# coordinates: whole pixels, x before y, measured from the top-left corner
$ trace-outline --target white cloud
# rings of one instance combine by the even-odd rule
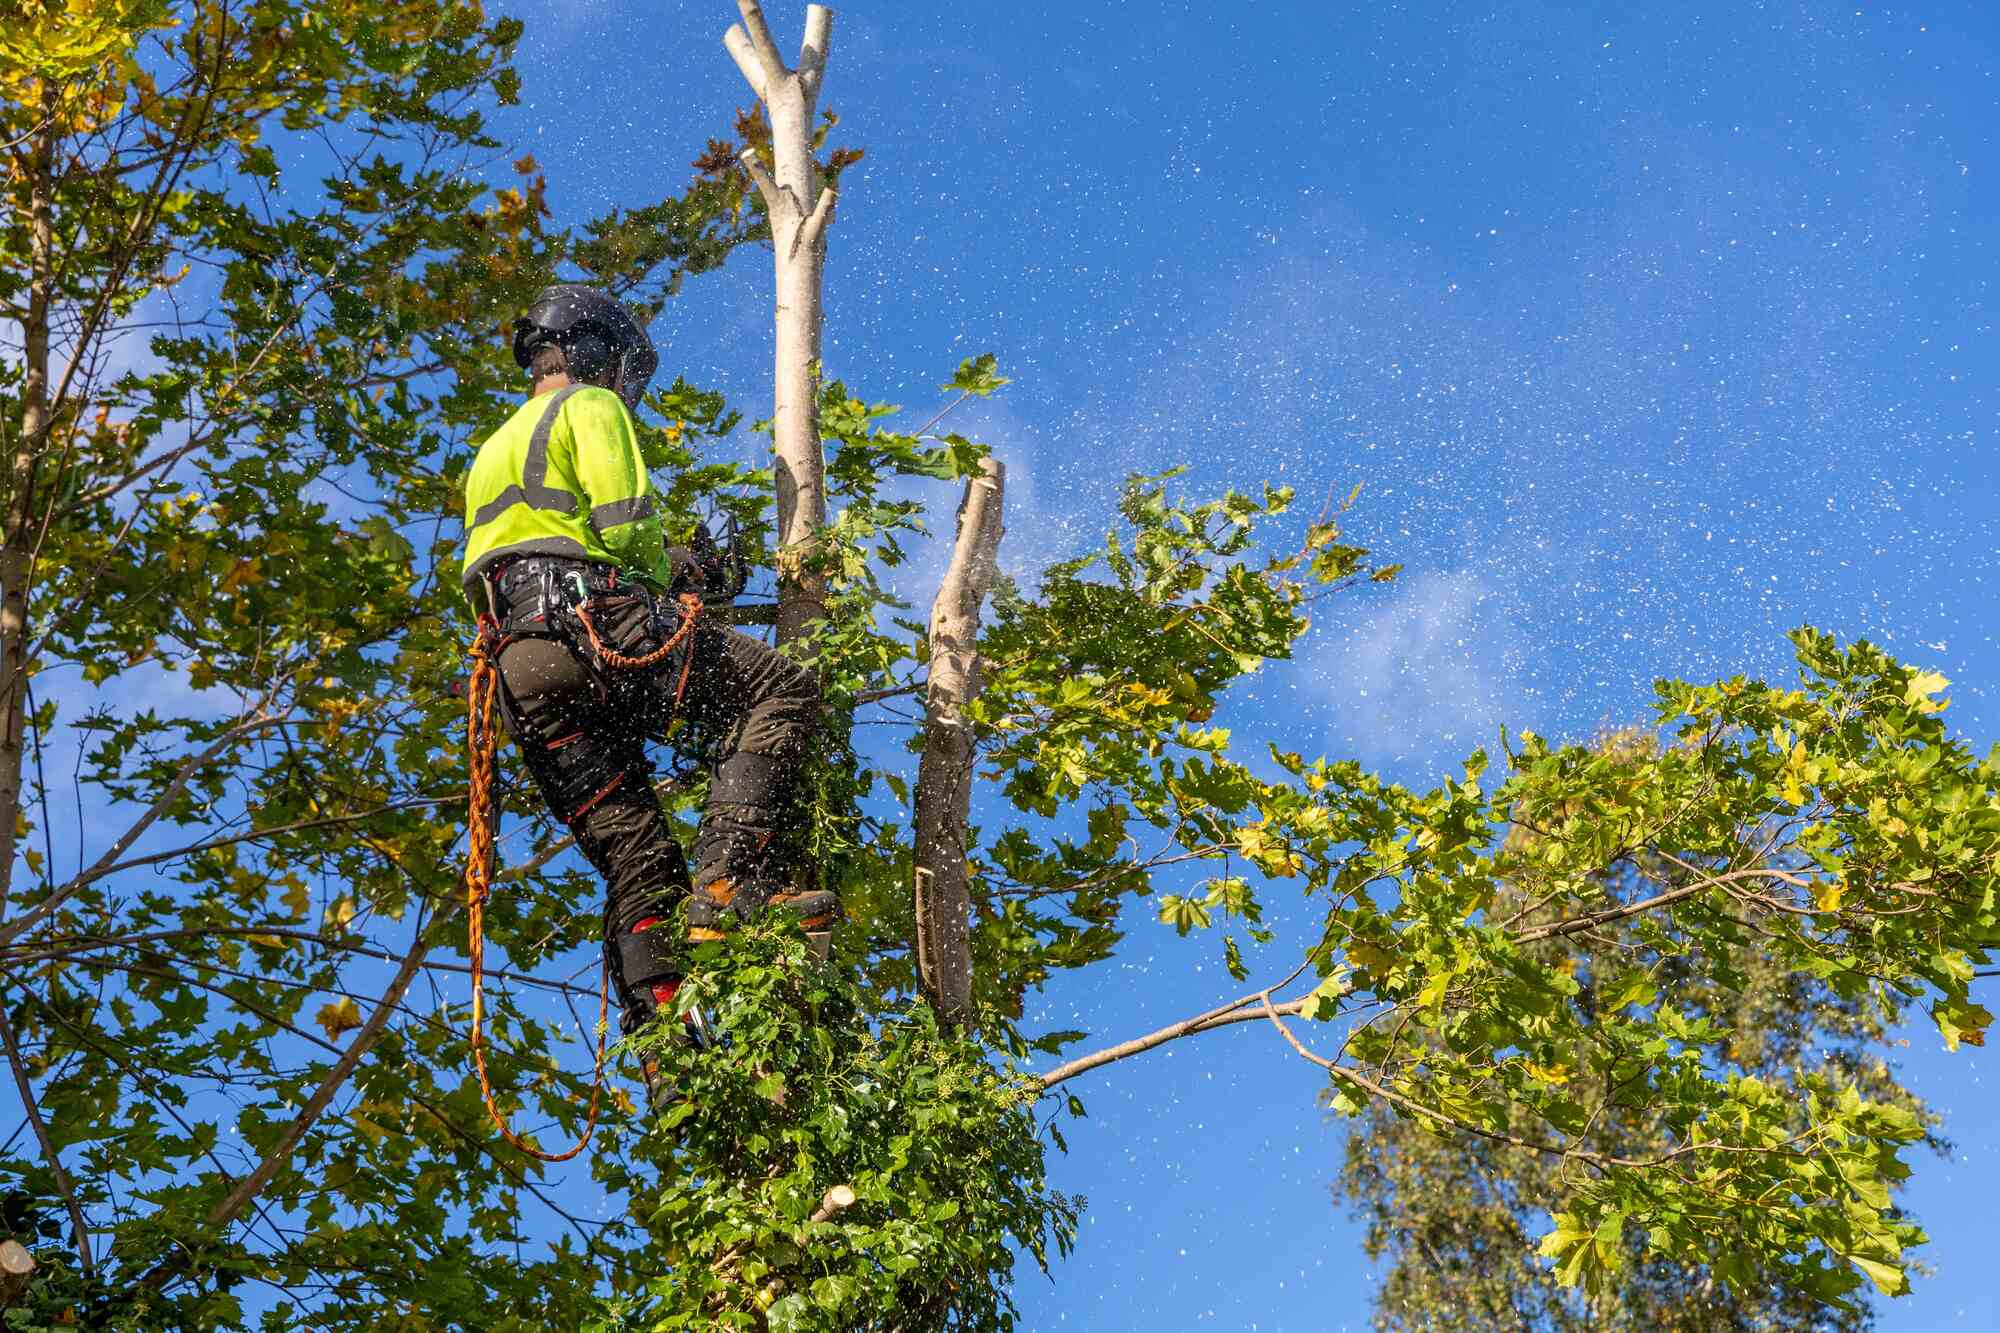
[[[1330,708],[1330,750],[1372,761],[1426,759],[1447,762],[1480,745],[1490,746],[1501,723],[1520,715],[1522,653],[1510,600],[1482,576],[1466,571],[1424,573],[1406,576],[1388,602],[1372,601],[1370,611],[1348,628],[1328,627],[1312,637],[1325,647],[1302,655],[1298,668],[1312,679]]]

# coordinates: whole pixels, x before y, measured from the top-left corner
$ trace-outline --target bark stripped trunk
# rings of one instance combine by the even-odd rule
[[[785,66],[757,0],[737,0],[743,23],[729,27],[724,44],[764,107],[771,125],[773,167],[768,172],[752,146],[740,158],[765,202],[770,221],[775,261],[775,334],[774,441],[777,480],[780,578],[777,635],[780,645],[800,638],[808,624],[824,615],[825,579],[802,567],[826,518],[823,457],[817,412],[823,316],[822,287],[828,225],[837,192],[823,181],[810,144],[830,38],[832,11],[820,5],[809,5],[797,70]]]
[[[960,1026],[971,1016],[972,965],[969,933],[970,887],[965,844],[974,753],[971,729],[962,712],[980,691],[982,666],[977,647],[982,605],[997,570],[997,549],[1003,534],[1004,466],[990,457],[982,462],[982,474],[967,481],[952,558],[934,604],[929,630],[930,664],[926,705],[927,720],[916,793],[915,899],[919,966],[924,993],[942,1024]]]
[[[50,326],[54,267],[53,208],[57,107],[55,87],[45,85],[43,92],[44,123],[27,166],[30,178],[30,282],[27,315],[21,327],[23,351],[22,412],[9,474],[4,519],[0,519],[0,919],[4,919],[16,861],[24,768],[25,699],[27,690],[28,610],[36,527],[35,503],[38,462],[52,421],[49,394]]]

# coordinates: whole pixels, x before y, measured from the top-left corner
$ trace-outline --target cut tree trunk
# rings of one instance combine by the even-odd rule
[[[981,690],[981,663],[978,651],[981,609],[997,570],[997,549],[1003,534],[1004,466],[987,457],[978,476],[968,479],[951,560],[934,604],[929,630],[930,665],[926,701],[926,725],[916,793],[915,901],[920,976],[926,997],[943,1025],[955,1028],[970,1019],[973,972],[969,936],[970,888],[965,842],[974,754],[972,731],[963,711]]]
[[[757,0],[737,0],[743,23],[729,27],[724,44],[766,111],[772,132],[771,165],[767,168],[754,145],[745,149],[740,160],[764,199],[769,218],[775,261],[774,449],[776,466],[780,579],[776,638],[781,645],[796,640],[825,612],[825,578],[808,565],[826,516],[824,464],[818,417],[823,316],[822,289],[827,229],[837,194],[815,162],[811,140],[830,39],[832,12],[822,5],[809,5],[797,69],[785,66]]]

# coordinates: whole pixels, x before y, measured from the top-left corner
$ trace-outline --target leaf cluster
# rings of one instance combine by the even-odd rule
[[[1051,1253],[1069,1251],[1080,1204],[1048,1188],[1032,1114],[1037,1090],[995,1066],[977,1042],[941,1033],[924,1005],[871,1013],[864,993],[842,973],[815,966],[797,929],[776,925],[736,933],[709,951],[680,997],[681,1013],[706,1012],[714,1042],[699,1047],[680,1033],[677,1014],[637,1040],[682,1098],[656,1120],[661,1183],[634,1196],[669,1263],[643,1296],[618,1304],[597,1330],[744,1329],[1012,1329],[1015,1315],[1007,1295],[1018,1253],[1045,1267]],[[839,1186],[853,1194],[844,1208],[827,1203]]]

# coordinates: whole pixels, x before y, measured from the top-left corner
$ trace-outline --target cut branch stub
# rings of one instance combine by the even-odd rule
[[[927,720],[916,793],[915,902],[919,966],[924,992],[942,1024],[955,1027],[970,1017],[972,976],[969,929],[970,887],[965,844],[974,741],[963,711],[981,689],[981,664],[977,648],[982,606],[997,570],[997,549],[1003,534],[1004,466],[987,457],[978,476],[968,479],[952,557],[935,601],[929,629],[930,667],[926,706]]]
[[[20,1299],[31,1282],[36,1266],[30,1252],[15,1240],[0,1241],[0,1311],[5,1311]]]
[[[830,45],[832,12],[823,6],[809,5],[797,70],[786,67],[757,0],[737,0],[743,22],[729,27],[723,43],[763,106],[771,124],[771,163],[768,171],[751,148],[743,156],[744,166],[767,207],[775,260],[775,337],[773,443],[776,464],[780,582],[776,637],[781,644],[800,639],[808,625],[825,614],[825,579],[804,559],[825,522],[824,462],[817,419],[823,321],[822,281],[834,191],[823,179],[813,156],[812,131]]]

